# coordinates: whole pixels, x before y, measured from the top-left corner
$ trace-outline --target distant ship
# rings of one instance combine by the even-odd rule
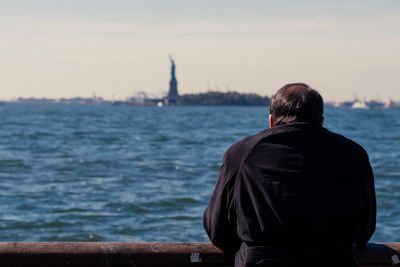
[[[367,109],[370,107],[363,101],[357,101],[353,103],[351,107],[353,109]]]

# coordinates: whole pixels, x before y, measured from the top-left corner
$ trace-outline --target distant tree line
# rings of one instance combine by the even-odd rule
[[[221,92],[209,91],[210,92],[195,94],[190,94],[182,95],[178,96],[178,104],[183,105],[245,105],[265,105],[269,104],[270,98],[266,96],[265,97],[252,93],[248,93],[244,94],[236,92],[229,92],[225,93]]]

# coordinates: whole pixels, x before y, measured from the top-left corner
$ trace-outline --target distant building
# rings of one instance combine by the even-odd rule
[[[177,82],[175,74],[175,65],[174,61],[170,56],[171,66],[171,79],[169,85],[169,92],[166,99],[166,104],[176,104],[177,102],[178,97]]]

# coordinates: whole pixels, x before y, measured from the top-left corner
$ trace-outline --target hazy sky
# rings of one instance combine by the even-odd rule
[[[134,95],[141,90],[157,96],[167,92],[170,75],[170,63],[167,54],[172,54],[177,66],[178,89],[180,94],[187,93],[204,92],[210,89],[224,91],[231,90],[271,95],[282,85],[292,82],[306,82],[320,91],[326,100],[337,100],[352,99],[355,94],[362,99],[378,98],[384,100],[390,97],[400,101],[400,0],[329,1],[197,0],[144,0],[140,1],[108,0],[34,0],[0,0],[0,99],[6,100],[18,97],[49,97],[53,98],[96,95],[109,99],[121,99]]]

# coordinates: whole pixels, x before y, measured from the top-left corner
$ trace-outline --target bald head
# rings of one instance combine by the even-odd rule
[[[285,124],[293,122],[305,122],[322,125],[323,119],[323,101],[321,95],[315,90],[311,88],[306,84],[302,83],[291,83],[293,84],[288,84],[279,89],[270,102],[270,115],[272,119],[271,127],[277,125]]]

